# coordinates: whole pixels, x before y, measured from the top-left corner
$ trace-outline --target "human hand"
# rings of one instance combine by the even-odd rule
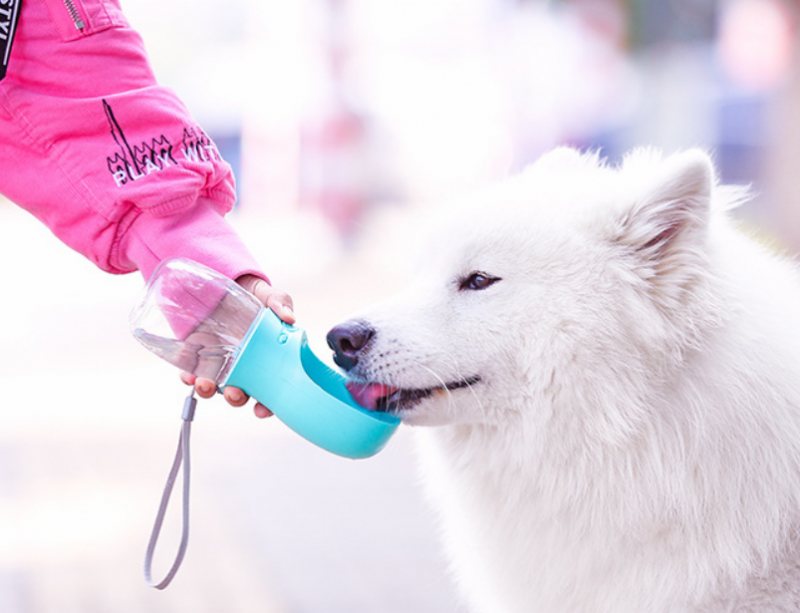
[[[296,322],[293,310],[293,299],[286,293],[274,288],[262,279],[253,275],[245,274],[236,279],[237,283],[254,295],[264,305],[270,308],[285,323],[292,324]],[[199,377],[184,371],[181,375],[181,379],[185,384],[194,386],[197,394],[203,398],[211,398],[217,391],[216,383],[210,379]],[[226,387],[223,394],[227,402],[231,405],[237,407],[245,405],[250,398],[240,388]],[[274,415],[267,407],[260,403],[255,403],[254,414],[261,419]]]

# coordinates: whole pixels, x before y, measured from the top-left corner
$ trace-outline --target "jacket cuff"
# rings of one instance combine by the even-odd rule
[[[200,198],[195,205],[179,214],[157,217],[144,212],[140,213],[127,229],[120,244],[119,259],[130,263],[141,271],[148,280],[159,263],[170,258],[183,257],[196,261],[234,280],[245,274],[251,274],[270,282],[259,266],[233,229],[208,199]]]

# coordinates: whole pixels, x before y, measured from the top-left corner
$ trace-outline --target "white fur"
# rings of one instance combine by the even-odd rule
[[[716,182],[711,162],[703,152],[691,151],[664,158],[654,151],[634,151],[619,168],[606,167],[596,156],[558,148],[522,173],[463,205],[463,213],[441,230],[413,285],[395,299],[361,314],[378,330],[354,374],[405,388],[424,388],[477,375],[483,380],[470,388],[438,393],[402,414],[407,423],[439,426],[424,430],[423,465],[429,488],[442,514],[446,542],[456,576],[473,610],[481,613],[721,611],[800,611],[800,561],[797,532],[800,522],[800,281],[795,267],[739,232],[727,213],[744,195]],[[478,269],[503,279],[483,291],[458,290],[458,280]]]

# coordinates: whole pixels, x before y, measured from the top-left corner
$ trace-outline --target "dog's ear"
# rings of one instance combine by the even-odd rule
[[[699,150],[694,149],[667,158],[651,166],[647,184],[633,203],[627,207],[617,225],[615,241],[636,255],[648,280],[666,281],[671,275],[684,276],[686,267],[691,266],[693,260],[702,249],[709,221],[712,190],[715,182],[713,165],[708,155]],[[634,160],[630,164],[626,161],[622,173],[630,173],[643,171]]]

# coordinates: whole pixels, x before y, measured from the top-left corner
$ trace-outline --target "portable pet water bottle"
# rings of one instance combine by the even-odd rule
[[[346,388],[344,375],[322,362],[310,349],[305,331],[282,321],[251,294],[227,277],[188,259],[179,258],[162,262],[150,278],[143,299],[131,314],[131,326],[134,337],[149,350],[180,369],[214,381],[220,387],[236,386],[269,408],[281,421],[310,442],[335,454],[350,458],[367,458],[381,450],[401,422],[395,415],[367,410],[356,403]],[[196,401],[191,394],[184,408],[184,422],[176,456],[163,496],[145,559],[145,575],[147,582],[161,590],[169,584],[182,560],[188,537],[189,436]],[[182,463],[184,480],[183,505],[184,532],[175,562],[164,580],[155,585],[149,576],[152,558],[174,481]]]
[[[158,267],[148,285],[143,301],[132,313],[131,324],[134,336],[152,352],[185,371],[215,381],[219,387],[232,386],[237,387],[267,406],[280,420],[309,441],[335,454],[351,458],[366,458],[380,451],[400,424],[394,415],[366,410],[355,402],[345,387],[345,377],[321,361],[310,349],[305,331],[298,327],[284,323],[269,309],[262,306],[256,298],[233,281],[198,263],[180,258],[166,261]]]

